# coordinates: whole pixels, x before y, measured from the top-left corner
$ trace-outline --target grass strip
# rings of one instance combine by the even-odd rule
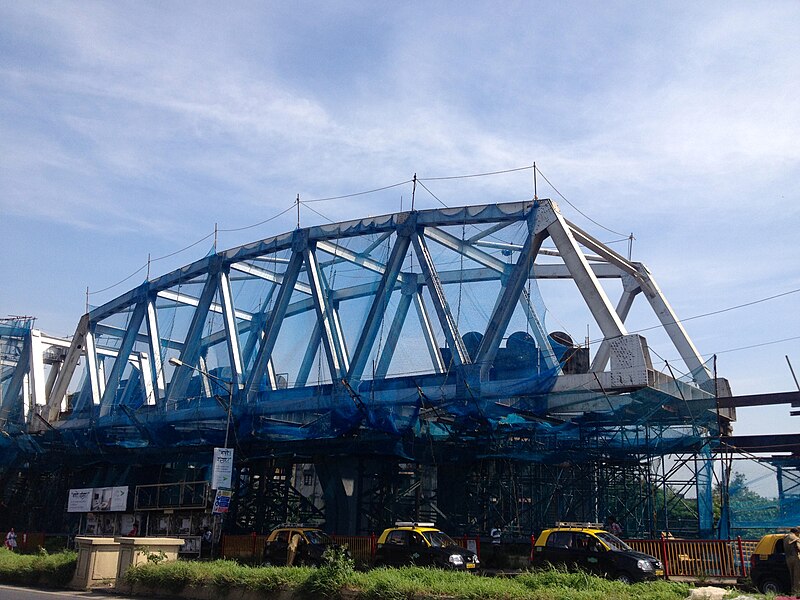
[[[5,548],[0,548],[0,582],[10,584],[63,588],[69,583],[74,574],[77,561],[77,552],[65,551],[49,555],[44,549],[37,554],[21,554],[13,552]]]

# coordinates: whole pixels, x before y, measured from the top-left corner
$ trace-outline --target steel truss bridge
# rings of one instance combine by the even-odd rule
[[[7,507],[41,508],[37,516],[51,528],[62,527],[66,489],[103,485],[153,486],[207,480],[212,448],[228,444],[236,449],[236,477],[230,530],[264,531],[285,520],[315,520],[338,533],[367,533],[397,519],[433,519],[454,533],[486,531],[497,522],[524,534],[561,519],[597,520],[613,514],[625,520],[629,534],[667,529],[668,504],[691,503],[695,521],[682,525],[708,536],[712,530],[712,459],[735,417],[726,380],[713,377],[647,268],[624,257],[565,219],[552,199],[406,212],[300,229],[220,252],[148,281],[82,316],[71,339],[60,339],[36,329],[28,318],[0,322],[0,491]],[[647,339],[626,329],[625,322],[638,296],[650,308],[691,376],[682,380],[653,369]],[[597,328],[603,337],[592,347],[547,329],[553,303]]]

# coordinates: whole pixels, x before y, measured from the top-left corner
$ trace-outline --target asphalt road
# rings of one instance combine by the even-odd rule
[[[0,585],[0,599],[5,600],[73,600],[77,599],[88,600],[126,600],[134,597],[115,594],[102,593],[95,591],[53,591]]]

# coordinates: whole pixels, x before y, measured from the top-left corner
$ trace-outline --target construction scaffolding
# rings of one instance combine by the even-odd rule
[[[147,486],[178,486],[211,481],[212,448],[230,445],[236,454],[233,499],[224,529],[264,533],[280,522],[302,520],[341,534],[366,534],[399,519],[434,520],[454,534],[479,534],[496,524],[523,536],[560,520],[603,520],[612,514],[625,523],[629,535],[654,535],[666,529],[706,537],[726,531],[713,507],[714,486],[728,486],[716,465],[736,414],[729,387],[701,358],[646,266],[625,258],[565,219],[554,201],[540,200],[405,212],[297,230],[214,254],[147,282],[82,316],[72,339],[58,339],[33,328],[32,319],[0,322],[2,369],[0,373],[0,480],[5,519],[57,530],[85,524],[84,512],[63,510],[70,490],[119,486],[131,488],[127,512],[209,511],[214,494],[195,505],[165,505]],[[636,297],[643,298],[662,327],[656,336],[680,354],[683,377],[653,369],[648,341],[625,327]],[[35,495],[51,507],[29,517],[13,509]],[[599,339],[576,344],[565,330],[582,331],[585,322],[600,331]],[[154,517],[160,532],[170,527]]]

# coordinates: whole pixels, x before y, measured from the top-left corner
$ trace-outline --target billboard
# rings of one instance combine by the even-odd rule
[[[232,489],[233,449],[225,448],[215,448],[214,453],[211,488],[216,490],[223,489]]]
[[[128,486],[118,486],[114,487],[70,489],[68,499],[68,512],[123,512],[127,509],[128,491]]]
[[[92,498],[93,488],[83,488],[81,489],[70,489],[69,491],[67,512],[73,513],[78,512],[90,512]]]

